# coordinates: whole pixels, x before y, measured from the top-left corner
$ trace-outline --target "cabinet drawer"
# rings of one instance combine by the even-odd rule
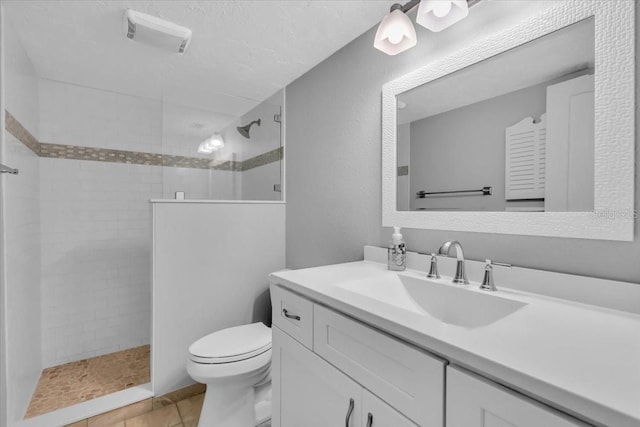
[[[312,350],[313,342],[313,303],[306,299],[277,285],[271,285],[270,290],[272,305],[272,322],[281,329],[308,348]]]
[[[555,410],[544,406],[542,404],[476,375],[455,367],[447,367],[447,427],[579,427],[586,427],[587,425]]]
[[[423,427],[442,427],[444,416],[444,384],[445,362],[410,345],[323,307],[314,305],[314,351],[385,401],[401,413]]]

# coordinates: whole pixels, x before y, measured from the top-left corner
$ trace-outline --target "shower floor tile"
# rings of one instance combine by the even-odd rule
[[[44,369],[41,376],[26,413],[25,418],[29,418],[132,387],[150,382],[150,345],[138,347]]]

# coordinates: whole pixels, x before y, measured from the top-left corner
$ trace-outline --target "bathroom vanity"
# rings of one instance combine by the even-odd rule
[[[271,295],[273,307],[273,425],[280,427],[315,426],[430,426],[464,427],[487,426],[640,426],[640,342],[640,315],[513,289],[500,271],[497,276],[498,292],[488,292],[477,289],[482,263],[469,262],[470,286],[452,284],[453,260],[440,258],[442,279],[426,279],[424,269],[428,264],[428,257],[411,253],[409,271],[391,273],[382,262],[384,249],[366,248],[364,261],[271,274]],[[521,275],[523,281],[529,280],[526,269],[518,269],[509,280]],[[550,283],[565,275],[548,272]]]

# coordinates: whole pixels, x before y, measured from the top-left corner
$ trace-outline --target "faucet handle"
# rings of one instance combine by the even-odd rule
[[[494,281],[493,274],[493,262],[488,258],[485,262],[484,275],[480,288],[481,290],[492,291],[497,291]]]
[[[496,262],[491,260],[487,260],[485,261],[489,263],[492,265],[504,267],[511,268],[514,266],[512,264],[506,263]]]
[[[430,268],[429,272],[427,275],[428,278],[435,278],[439,279],[440,277],[438,270],[437,262],[437,258],[435,253],[431,253],[431,257]]]

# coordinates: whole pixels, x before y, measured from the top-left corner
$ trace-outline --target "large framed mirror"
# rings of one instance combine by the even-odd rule
[[[634,1],[624,0],[614,2],[568,1],[559,2],[521,24],[495,34],[447,57],[426,65],[383,86],[383,226],[612,240],[633,240],[634,208]]]

